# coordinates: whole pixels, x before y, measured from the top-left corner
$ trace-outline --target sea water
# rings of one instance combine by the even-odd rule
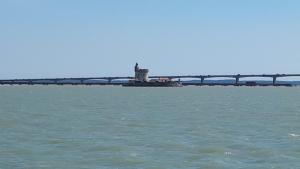
[[[102,169],[223,169],[300,169],[300,87],[194,87],[170,88],[128,88],[105,86],[0,86],[0,169],[24,168],[33,169],[77,169],[89,169],[93,168]]]

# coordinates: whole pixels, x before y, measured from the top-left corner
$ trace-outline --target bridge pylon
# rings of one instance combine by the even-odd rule
[[[273,76],[272,79],[273,77],[273,79],[272,83],[274,87],[276,84],[276,82],[277,76]]]
[[[205,79],[205,77],[203,76],[201,76],[201,84],[203,84]]]
[[[238,85],[240,77],[240,74],[239,74],[235,76],[235,85]]]

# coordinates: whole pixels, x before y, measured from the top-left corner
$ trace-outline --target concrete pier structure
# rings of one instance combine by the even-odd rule
[[[240,76],[240,74],[239,74],[235,76],[235,85],[238,85]]]
[[[272,83],[275,87],[276,83],[277,76],[273,76],[273,80],[271,81],[274,83]]]
[[[203,76],[200,77],[201,81],[201,84],[203,84],[205,79],[205,77]]]

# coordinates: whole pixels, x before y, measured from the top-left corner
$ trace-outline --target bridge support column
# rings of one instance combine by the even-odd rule
[[[235,80],[235,85],[238,85],[239,84],[240,74],[236,74],[238,75],[234,76]]]
[[[276,82],[277,76],[273,76],[273,83],[272,83],[274,87],[276,84]]]
[[[205,78],[203,77],[201,77],[201,85],[203,85]]]
[[[239,81],[239,77],[235,77],[235,85],[238,85]]]

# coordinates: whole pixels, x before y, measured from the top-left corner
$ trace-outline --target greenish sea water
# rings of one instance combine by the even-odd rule
[[[42,168],[53,169],[91,169],[95,168],[100,169],[300,169],[300,88],[272,87],[194,87],[172,88],[131,88],[91,86],[0,86],[0,169],[38,169]]]

